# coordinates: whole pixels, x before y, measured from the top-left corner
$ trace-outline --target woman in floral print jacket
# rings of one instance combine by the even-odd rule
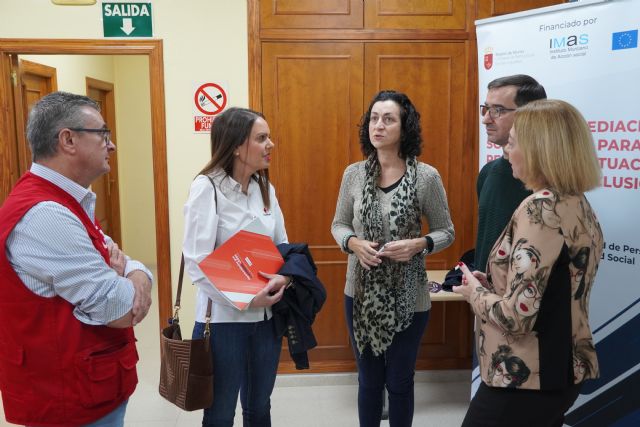
[[[469,271],[465,265],[460,266],[465,274],[462,285],[453,290],[465,296],[476,316],[476,342],[482,382],[470,406],[462,426],[562,426],[566,411],[576,400],[584,380],[598,377],[598,365],[588,318],[589,297],[602,252],[603,236],[599,223],[584,193],[599,186],[601,173],[589,128],[581,114],[571,104],[556,100],[539,100],[518,109],[506,149],[515,177],[521,179],[534,193],[522,202],[490,252],[487,275]]]

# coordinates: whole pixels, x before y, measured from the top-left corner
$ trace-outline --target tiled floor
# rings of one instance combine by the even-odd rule
[[[272,422],[275,427],[350,427],[357,426],[356,397],[357,385],[319,385],[293,386],[278,384],[272,396]],[[461,382],[429,383],[424,382],[416,384],[416,408],[413,426],[459,426],[467,409],[468,383]],[[191,412],[183,412],[162,401],[157,395],[155,381],[149,383],[143,382],[130,402],[126,418],[126,427],[184,427],[201,425],[201,411]],[[243,426],[239,407],[236,413],[235,426]],[[383,421],[381,426],[389,426],[388,421]]]
[[[275,427],[357,427],[357,387],[355,374],[308,375],[279,375],[272,397],[272,422]],[[202,411],[188,412],[181,411],[162,399],[157,392],[159,365],[159,339],[155,329],[157,324],[157,310],[152,309],[150,317],[136,329],[141,360],[139,364],[140,383],[128,406],[126,421],[126,427],[191,427],[201,425]],[[419,372],[416,377],[416,386],[414,426],[456,427],[460,425],[468,406],[470,372],[466,371]],[[242,426],[241,409],[237,408],[235,426]],[[384,421],[381,426],[389,426],[388,422]]]
[[[272,422],[275,427],[357,427],[357,388],[355,374],[315,375],[279,375],[272,397]],[[157,309],[152,307],[149,317],[136,328],[140,356],[139,371],[140,382],[128,405],[125,426],[130,427],[193,427],[201,424],[201,411],[184,412],[165,401],[158,395],[159,347]],[[432,372],[419,372],[416,377],[414,426],[427,427],[431,426],[446,427],[460,426],[468,405],[470,372],[466,371],[436,371]],[[242,426],[241,412],[237,409],[235,426]],[[0,426],[9,426],[2,415]],[[381,426],[389,426],[388,421],[383,421]]]

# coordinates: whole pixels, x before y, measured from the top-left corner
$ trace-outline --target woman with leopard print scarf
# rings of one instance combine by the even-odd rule
[[[359,372],[358,410],[361,427],[379,426],[382,410],[383,387],[389,391],[389,419],[392,426],[411,426],[414,406],[413,381],[418,348],[429,317],[430,304],[424,255],[445,249],[454,241],[454,231],[442,182],[436,169],[417,160],[421,152],[422,139],[419,113],[405,94],[393,91],[382,91],[375,96],[362,120],[360,131],[361,148],[368,160],[349,165],[344,173],[331,233],[343,250],[349,254],[345,292],[345,312]],[[429,230],[426,236],[421,235],[422,217],[426,218]]]

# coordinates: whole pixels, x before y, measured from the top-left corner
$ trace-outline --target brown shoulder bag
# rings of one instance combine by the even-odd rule
[[[210,341],[210,320],[212,303],[209,298],[207,307],[205,333],[203,339],[186,340],[182,339],[178,314],[180,307],[180,301],[183,275],[184,271],[184,257],[182,255],[177,294],[173,317],[170,320],[170,325],[162,330],[160,339],[161,349],[161,362],[159,391],[160,395],[183,410],[191,411],[210,407],[213,401],[213,365]]]
[[[203,339],[186,340],[182,339],[178,313],[179,312],[184,269],[184,256],[182,254],[179,275],[179,279],[173,317],[169,321],[170,325],[162,330],[160,339],[161,349],[161,362],[159,391],[160,395],[183,410],[190,411],[207,408],[213,404],[213,364],[210,341],[210,323],[212,304],[211,298],[208,300],[204,335]],[[209,177],[213,186],[217,213],[217,192],[213,180]]]

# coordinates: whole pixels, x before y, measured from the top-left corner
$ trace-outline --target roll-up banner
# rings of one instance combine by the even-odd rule
[[[587,197],[597,213],[604,233],[605,243],[604,252],[590,300],[590,319],[600,366],[600,378],[586,382],[581,394],[564,421],[571,426],[640,426],[640,225],[636,222],[640,216],[640,49],[638,45],[638,34],[640,27],[640,0],[588,0],[575,3],[570,3],[477,21],[479,85],[479,98],[482,103],[487,95],[487,84],[495,78],[515,74],[529,74],[545,87],[548,97],[568,101],[580,110],[590,126],[603,174],[601,187],[588,193]],[[502,154],[501,148],[487,142],[486,133],[480,122],[479,167]],[[478,366],[473,371],[473,393],[480,382]]]

